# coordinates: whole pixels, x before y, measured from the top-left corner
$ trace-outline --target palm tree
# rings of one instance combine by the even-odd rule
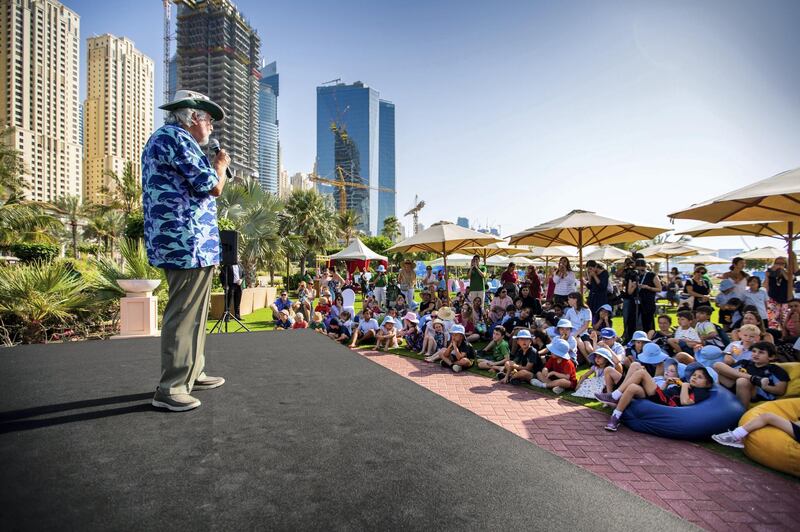
[[[284,229],[286,216],[284,203],[275,195],[264,191],[256,180],[249,180],[243,183],[234,183],[226,186],[217,202],[218,215],[221,220],[230,220],[240,236],[239,259],[246,281],[250,285],[254,285],[258,268],[267,268],[273,278],[274,271],[285,259],[288,252],[294,251],[299,247],[296,238]]]
[[[286,210],[289,216],[288,222],[291,230],[299,237],[303,244],[304,251],[301,255],[300,264],[300,272],[304,276],[307,259],[311,256],[324,251],[327,247],[335,242],[336,236],[336,215],[330,208],[321,194],[313,190],[294,190],[287,201]]]
[[[4,138],[14,134],[13,128],[8,127],[0,131],[0,198],[5,199],[11,199],[17,203],[21,201],[25,187],[25,183],[22,176],[25,172],[24,162],[19,151],[5,141]]]
[[[84,210],[79,197],[70,195],[57,198],[51,205],[51,209],[60,215],[65,217],[70,229],[72,243],[73,255],[76,259],[78,256],[78,228],[84,216]]]
[[[124,232],[125,224],[124,214],[118,210],[109,209],[103,205],[93,205],[89,207],[89,215],[86,227],[84,231],[84,236],[88,238],[93,238],[103,243],[105,253],[113,255],[114,245],[115,240]]]
[[[345,240],[346,247],[358,232],[357,227],[361,222],[359,214],[353,210],[349,209],[336,215],[336,224],[339,237]]]
[[[113,187],[105,187],[104,191],[110,199],[109,205],[120,206],[127,217],[133,212],[141,209],[142,192],[141,181],[136,175],[132,161],[126,161],[121,177],[111,170],[106,174],[112,179]]]
[[[387,237],[394,242],[400,233],[400,229],[399,220],[394,216],[390,216],[384,219],[383,226],[381,234]]]

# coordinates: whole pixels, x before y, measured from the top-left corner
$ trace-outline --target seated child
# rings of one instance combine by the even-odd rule
[[[284,309],[279,312],[275,324],[275,330],[286,330],[292,328],[292,322],[290,319],[288,310]]]
[[[741,299],[732,297],[723,304],[719,304],[718,320],[720,325],[725,332],[729,333],[733,331],[734,324],[740,321],[742,317],[741,310],[743,306]]]
[[[577,385],[577,380],[576,369],[570,355],[570,346],[566,339],[560,338],[556,338],[547,346],[547,350],[550,355],[547,359],[545,366],[537,376],[537,377],[531,380],[531,385],[538,387],[551,389],[554,393],[559,394],[566,390],[574,390]]]
[[[396,348],[398,347],[396,324],[393,317],[386,315],[384,318],[380,328],[376,331],[376,350],[386,350]]]
[[[450,330],[450,343],[446,348],[442,349],[437,353],[441,366],[445,368],[449,368],[456,373],[472,366],[475,355],[475,348],[466,340],[464,327],[455,323]]]
[[[573,365],[577,365],[578,344],[576,338],[572,333],[574,329],[573,325],[570,320],[561,318],[556,325],[555,330],[557,334],[556,338],[561,338],[567,342],[569,349],[568,355],[573,362]],[[551,332],[548,329],[548,334]]]
[[[327,333],[328,337],[340,343],[347,345],[351,339],[351,335],[349,329],[340,323],[339,318],[332,318],[328,324]]]
[[[608,304],[603,304],[598,310],[597,314],[594,318],[592,328],[596,331],[602,330],[604,328],[613,328],[612,318],[613,308]]]
[[[429,325],[424,336],[423,343],[423,349],[419,354],[426,354],[425,362],[436,362],[439,358],[438,353],[443,350],[448,340],[448,334],[444,327],[444,321],[437,319],[433,321],[432,327]]]
[[[519,384],[525,382],[530,382],[538,377],[543,377],[544,363],[536,350],[531,347],[532,337],[529,330],[523,329],[518,331],[514,338],[517,340],[518,350],[513,360],[505,359],[502,371],[497,372],[497,378],[503,383]]]
[[[491,371],[498,372],[504,368],[505,362],[510,358],[510,351],[508,343],[505,338],[506,330],[500,325],[495,327],[493,331],[492,340],[482,349],[477,352],[477,360],[478,368]]]
[[[724,349],[726,344],[721,338],[715,325],[710,321],[710,317],[713,311],[712,307],[702,306],[694,310],[695,319],[695,323],[694,327],[701,340],[704,345],[713,345]]]
[[[724,351],[725,355],[724,362],[731,367],[741,360],[750,360],[752,356],[750,349],[755,343],[759,341],[761,332],[757,325],[746,324],[741,326],[738,332],[739,340],[733,341],[725,347]]]
[[[323,314],[320,312],[314,312],[311,323],[310,322],[309,328],[323,334],[326,334],[326,327],[325,327]]]
[[[516,318],[516,305],[511,304],[506,307],[505,314],[500,321],[500,324],[505,327],[507,322]],[[511,330],[508,327],[507,330]],[[491,313],[490,316],[491,319]]]
[[[693,353],[695,346],[702,346],[703,343],[697,331],[692,326],[692,321],[695,315],[690,311],[680,311],[677,313],[678,323],[678,327],[675,331],[672,338],[667,339],[668,344],[674,353]]]
[[[308,327],[308,323],[305,320],[304,314],[301,312],[297,312],[295,315],[295,321],[293,325],[292,324],[292,329],[304,329]]]
[[[353,332],[350,347],[354,347],[369,342],[375,341],[377,331],[380,327],[376,319],[372,317],[372,312],[366,308],[362,310],[362,318]]]
[[[740,448],[744,448],[744,439],[751,433],[764,427],[770,426],[778,428],[787,434],[793,437],[795,441],[800,442],[800,420],[791,421],[776,414],[767,412],[758,416],[744,425],[736,428],[733,431],[712,435],[712,439],[719,444],[731,447]]]
[[[667,389],[674,386],[679,386],[683,383],[680,378],[681,366],[676,359],[668,358],[663,362],[663,375],[657,375],[653,377],[654,382],[663,390]]]
[[[671,348],[668,343],[668,339],[673,337],[672,322],[670,316],[663,314],[657,317],[657,329],[648,333],[650,340],[658,345],[669,354],[673,354]]]
[[[614,384],[622,379],[622,374],[615,370],[616,361],[615,356],[607,347],[598,347],[587,357],[591,365],[590,369],[583,374],[578,381],[576,391],[571,395],[578,397],[593,399],[595,398],[595,393],[601,393],[607,389],[610,391],[614,389],[615,385],[610,386],[606,389],[606,381],[611,376],[606,373],[614,372],[616,378],[612,379]]]
[[[729,303],[732,298],[734,298],[734,292],[736,284],[732,279],[723,279],[719,285],[719,292],[715,299],[716,305],[721,308]],[[721,322],[720,325],[724,325]]]
[[[347,329],[348,335],[352,335],[354,324],[350,310],[342,310],[339,315],[339,322],[341,326]]]
[[[608,349],[615,357],[613,365],[620,364],[624,361],[626,354],[625,349],[617,340],[617,335],[615,330],[609,326],[605,328],[601,329],[598,336],[595,331],[592,332],[593,346],[592,352],[602,347]]]
[[[623,364],[626,368],[630,367],[633,363],[638,361],[638,357],[643,351],[645,344],[652,342],[644,331],[635,331],[632,336],[625,353],[625,359],[623,360]]]
[[[773,400],[785,394],[788,386],[789,376],[783,368],[771,362],[777,354],[775,345],[768,342],[761,341],[751,345],[751,360],[741,360],[732,367],[723,362],[717,362],[713,367],[718,373],[721,384],[736,394],[738,398],[745,408],[749,408],[751,401]]]
[[[612,393],[596,394],[597,400],[615,408],[604,430],[617,432],[624,411],[633,400],[645,398],[658,404],[673,407],[687,406],[695,404],[708,398],[714,382],[712,375],[708,369],[700,365],[687,367],[687,371],[692,370],[689,382],[683,382],[680,387],[674,386],[662,391],[645,368],[638,363],[633,363],[630,368],[628,373],[620,387]]]
[[[403,318],[403,328],[398,333],[398,337],[405,339],[407,347],[414,352],[418,352],[422,349],[423,335],[418,326],[419,320],[414,313],[408,312]]]
[[[323,315],[327,315],[331,311],[331,307],[329,301],[327,297],[321,296],[319,301],[314,310],[315,312],[319,312]],[[337,301],[341,300],[341,298],[337,298]]]

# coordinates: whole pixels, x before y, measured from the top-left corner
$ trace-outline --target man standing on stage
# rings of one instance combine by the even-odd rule
[[[224,119],[224,110],[203,94],[186,90],[178,90],[173,101],[159,107],[169,112],[166,123],[152,134],[142,153],[142,177],[145,242],[149,261],[153,266],[165,269],[168,286],[169,298],[163,317],[161,337],[161,378],[152,402],[154,407],[175,411],[186,411],[200,406],[200,401],[190,395],[191,391],[219,387],[225,382],[223,378],[204,374],[204,349],[207,317],[214,265],[219,264],[220,248],[215,199],[223,190],[230,158],[223,149],[217,153],[212,165],[200,147],[206,145],[213,130],[213,121]]]

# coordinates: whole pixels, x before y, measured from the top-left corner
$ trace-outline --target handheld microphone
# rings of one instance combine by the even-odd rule
[[[211,149],[214,151],[215,155],[220,152],[220,145],[219,141],[215,138],[209,140]],[[229,166],[226,170],[226,177],[232,180],[233,176],[231,172]]]

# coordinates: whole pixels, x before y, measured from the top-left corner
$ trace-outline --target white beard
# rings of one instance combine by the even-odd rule
[[[210,137],[210,135],[207,135],[200,141],[197,143],[202,147],[204,147],[208,145]]]

